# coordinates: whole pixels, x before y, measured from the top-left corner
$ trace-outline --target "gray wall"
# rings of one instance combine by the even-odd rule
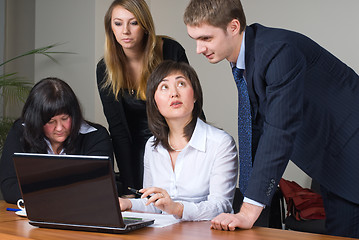
[[[35,13],[34,8],[35,0],[6,0],[5,3],[6,14],[5,19],[5,49],[4,53],[5,59],[8,59],[19,55],[34,48],[35,41],[34,38],[34,34],[35,22],[34,24]],[[34,56],[28,56],[28,57],[19,59],[6,65],[4,69],[7,73],[17,72],[19,77],[21,77],[33,83],[34,75]],[[4,115],[16,117],[21,113],[22,104],[18,105],[9,104],[4,110]]]
[[[0,0],[0,62],[2,62],[4,61],[5,37],[5,0]],[[3,112],[3,104],[2,97],[0,97],[0,116],[2,116]],[[0,67],[0,74],[3,74],[3,67]]]
[[[56,50],[76,52],[74,55],[58,55],[59,64],[55,64],[41,56],[35,57],[34,66],[29,65],[34,72],[35,82],[46,76],[56,76],[68,81],[81,101],[86,119],[107,125],[102,112],[102,108],[96,88],[95,70],[96,64],[103,54],[104,35],[103,26],[103,16],[112,0],[32,0],[33,8],[27,8],[36,13],[33,28],[34,36],[30,35],[16,40],[16,48],[20,49],[33,41],[35,47],[41,47],[48,44],[57,43],[65,43]],[[355,30],[359,17],[355,11],[359,8],[359,1],[355,0],[303,0],[299,1],[277,0],[242,0],[248,23],[258,22],[268,26],[287,28],[303,33],[315,40],[350,66],[359,73],[359,57],[356,45],[359,41],[359,31]],[[182,17],[185,8],[190,0],[147,0],[152,12],[156,26],[157,34],[169,35],[181,43],[187,52],[190,62],[196,70],[200,78],[204,92],[204,108],[208,121],[225,130],[236,138],[237,134],[237,93],[228,63],[224,61],[218,64],[212,65],[203,57],[195,53],[195,42],[188,37]],[[291,164],[285,174],[286,178],[297,180],[301,184],[308,185],[308,177]],[[7,0],[7,2],[23,3],[29,0]],[[19,26],[15,31],[20,32],[25,30]]]
[[[35,37],[35,45],[38,47],[54,43],[65,43],[57,48],[60,51],[67,51],[75,53],[70,55],[58,55],[57,58],[60,64],[55,64],[42,56],[35,57],[35,77],[36,81],[48,76],[55,76],[68,81],[78,97],[81,103],[85,117],[89,120],[105,124],[105,120],[103,116],[102,109],[96,86],[95,69],[97,62],[103,54],[104,35],[103,26],[103,17],[111,1],[107,0],[36,0]]]
[[[247,24],[257,22],[269,26],[285,28],[300,32],[310,37],[326,48],[359,73],[359,51],[357,47],[359,40],[359,31],[355,30],[359,19],[357,12],[359,1],[355,0],[346,0],[342,1],[332,0],[303,0],[299,1],[277,0],[241,0],[247,17]],[[237,94],[236,89],[229,65],[226,61],[213,65],[208,63],[204,56],[195,54],[195,41],[189,38],[182,20],[183,12],[189,1],[161,0],[148,0],[156,25],[157,33],[170,35],[180,42],[185,48],[191,64],[196,70],[200,78],[204,93],[204,109],[208,120],[218,126],[223,128],[236,138],[237,134]],[[293,179],[305,186],[309,187],[310,179],[290,161],[283,178]]]

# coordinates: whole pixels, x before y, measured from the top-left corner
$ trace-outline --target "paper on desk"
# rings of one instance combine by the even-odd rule
[[[129,217],[147,219],[155,219],[155,220],[154,224],[149,225],[148,227],[157,227],[159,228],[164,227],[180,222],[180,220],[172,216],[174,215],[160,214],[146,213],[130,212],[124,211],[126,212],[122,212],[122,216],[125,217]]]

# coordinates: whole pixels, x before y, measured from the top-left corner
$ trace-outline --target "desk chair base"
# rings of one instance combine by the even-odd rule
[[[289,216],[285,219],[284,223],[285,225],[285,229],[290,230],[300,231],[305,232],[321,234],[325,234],[325,221],[324,219],[318,220],[311,220],[297,221],[293,216]]]

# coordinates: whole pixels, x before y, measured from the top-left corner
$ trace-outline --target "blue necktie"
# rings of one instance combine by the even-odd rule
[[[239,143],[238,141],[239,149],[240,172],[239,183],[240,190],[244,196],[247,187],[248,181],[249,180],[252,168],[251,143],[252,133],[252,129],[251,114],[250,103],[247,86],[246,82],[243,76],[244,70],[233,67],[232,71],[233,71],[234,78],[237,86],[238,92],[238,133]]]

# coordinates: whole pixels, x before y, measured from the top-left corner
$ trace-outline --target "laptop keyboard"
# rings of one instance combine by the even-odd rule
[[[138,221],[140,220],[125,219],[123,220],[125,225],[136,223],[140,222]]]

